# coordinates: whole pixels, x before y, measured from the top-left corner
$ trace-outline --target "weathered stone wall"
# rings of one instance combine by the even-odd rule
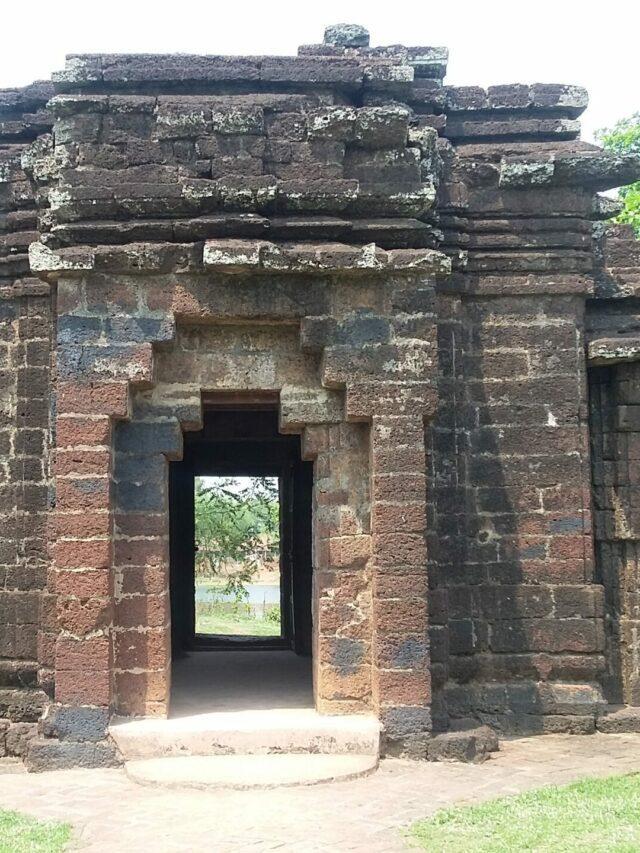
[[[48,558],[47,514],[49,503],[50,402],[51,304],[48,285],[30,276],[27,246],[38,238],[37,199],[22,166],[22,157],[35,137],[49,128],[52,120],[43,108],[53,93],[52,85],[43,82],[20,90],[0,90],[0,517],[0,717],[9,721],[0,720],[0,754],[23,754],[47,699],[42,689],[50,690],[52,679],[45,646],[39,644],[40,625],[52,616],[43,592],[46,585]]]
[[[59,279],[58,357],[59,373],[58,421],[59,441],[57,514],[66,533],[56,543],[58,606],[64,614],[64,631],[56,647],[56,697],[60,705],[101,701],[125,713],[165,713],[169,682],[166,460],[181,455],[181,430],[199,427],[201,392],[256,390],[279,391],[282,430],[302,432],[305,456],[315,460],[314,567],[317,646],[315,684],[318,706],[329,711],[384,707],[401,732],[429,725],[424,552],[424,456],[423,415],[413,416],[402,399],[434,368],[435,332],[433,285],[427,279],[354,276],[350,281],[290,276],[246,277],[240,282],[222,274],[147,275],[133,259],[127,269],[116,255],[117,287],[106,287],[102,273]],[[110,439],[106,413],[122,403],[125,377],[133,389],[127,421],[117,424]],[[349,405],[359,421],[375,405],[374,431],[364,423],[345,423]],[[75,589],[60,585],[70,577],[83,585]],[[405,389],[403,358],[412,376]],[[81,678],[83,660],[95,661]],[[149,338],[160,345],[152,356]],[[367,474],[371,452],[372,478]]]
[[[54,78],[53,127],[37,115],[24,119],[32,91],[8,95],[10,132],[19,134],[1,176],[8,289],[2,289],[25,319],[3,325],[7,354],[21,366],[7,377],[7,470],[31,477],[28,501],[42,501],[48,479],[47,340],[55,333],[55,493],[47,589],[21,569],[19,582],[42,604],[40,616],[18,631],[18,591],[7,592],[6,638],[26,637],[25,650],[5,649],[6,672],[25,668],[55,690],[55,701],[30,752],[32,765],[113,762],[113,750],[103,736],[110,712],[160,714],[166,712],[170,675],[166,460],[180,457],[183,431],[199,427],[201,393],[227,390],[279,392],[281,430],[301,433],[304,457],[314,461],[314,673],[317,707],[326,711],[376,710],[384,725],[388,749],[425,757],[433,733],[472,717],[509,731],[592,731],[602,702],[600,684],[625,683],[624,701],[633,701],[635,636],[616,671],[620,635],[634,629],[634,574],[629,570],[625,606],[619,605],[620,569],[606,569],[606,554],[622,552],[610,529],[611,496],[596,479],[614,454],[625,472],[619,490],[635,483],[633,450],[618,425],[615,440],[593,420],[598,561],[594,570],[585,344],[594,365],[638,358],[640,340],[634,340],[637,264],[629,235],[616,230],[593,244],[593,222],[613,213],[596,192],[637,178],[638,158],[613,155],[579,141],[578,117],[587,104],[585,90],[567,85],[444,87],[446,50],[427,47],[370,47],[364,30],[330,28],[324,44],[300,47],[298,57],[73,56]],[[595,413],[635,406],[635,378],[598,367],[591,398]],[[29,435],[13,434],[25,392],[31,397]],[[40,532],[28,558],[21,565],[47,567]],[[53,318],[46,320],[49,285],[55,290]],[[17,520],[32,504],[9,504]]]
[[[602,588],[594,584],[582,340],[578,330],[582,322],[582,301],[573,297],[507,296],[456,300],[449,304],[453,315],[446,333],[442,329],[442,382],[452,389],[451,401],[435,421],[434,442],[441,452],[433,454],[436,516],[430,552],[436,563],[431,576],[439,580],[434,600],[448,602],[448,618],[439,632],[448,635],[445,691],[447,712],[454,717],[476,716],[507,730],[593,729],[598,690],[584,686],[595,683],[603,669]]]
[[[640,284],[640,245],[628,226],[612,226],[596,231],[596,291],[588,306],[587,321],[588,350],[590,361],[590,421],[593,464],[594,532],[596,544],[596,571],[605,591],[607,669],[603,681],[607,700],[613,704],[640,705],[640,630],[638,554],[640,531],[638,514],[640,487],[639,470],[640,390],[640,303],[638,299]]]
[[[577,87],[537,86],[444,89],[444,131],[438,147],[444,163],[438,201],[444,243],[454,264],[454,275],[441,283],[438,307],[440,384],[438,413],[434,424],[432,466],[436,515],[430,537],[432,600],[436,608],[432,634],[436,695],[434,711],[444,727],[448,718],[477,717],[508,731],[543,730],[593,731],[601,697],[598,681],[604,670],[603,589],[595,582],[591,519],[584,324],[584,303],[593,288],[592,219],[604,215],[592,195],[610,180],[621,181],[636,168],[630,159],[614,158],[578,140],[578,116],[586,104],[586,93]]]

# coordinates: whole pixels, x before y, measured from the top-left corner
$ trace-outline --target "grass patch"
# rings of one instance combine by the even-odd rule
[[[0,853],[60,853],[65,850],[71,834],[71,828],[69,824],[50,822],[43,822],[16,812],[0,810]]]
[[[603,779],[586,780],[561,787],[549,787],[511,797],[505,797],[482,804],[444,809],[428,819],[417,822],[410,829],[410,836],[420,849],[434,853],[459,853],[466,850],[475,853],[512,853],[516,851],[534,851],[538,853],[584,853],[596,851],[611,853],[636,853],[640,848],[640,773]]]
[[[225,635],[262,636],[281,636],[280,622],[267,619],[259,619],[247,612],[246,606],[241,604],[232,608],[222,605],[209,604],[205,607],[196,607],[196,633],[201,634]]]

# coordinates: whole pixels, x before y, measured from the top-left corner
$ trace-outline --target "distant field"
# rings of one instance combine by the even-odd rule
[[[199,582],[196,587],[196,634],[254,636],[280,636],[281,630],[278,587],[270,586],[263,587],[253,584],[248,588],[249,598],[246,602],[229,600],[230,596],[224,596],[220,587],[215,585]],[[263,608],[265,615],[263,619]]]

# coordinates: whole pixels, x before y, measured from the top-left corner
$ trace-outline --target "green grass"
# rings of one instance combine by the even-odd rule
[[[257,619],[246,613],[241,604],[234,613],[215,605],[209,604],[205,607],[196,609],[196,633],[201,634],[230,635],[259,636],[280,636],[280,623],[265,619]]]
[[[428,819],[415,823],[409,831],[417,848],[434,853],[513,853],[517,851],[534,851],[540,853],[590,853],[601,850],[610,853],[636,853],[640,848],[640,773],[603,779],[586,780],[563,787],[549,787],[512,797],[507,797],[472,806],[443,809]]]
[[[71,828],[69,824],[49,822],[42,822],[15,812],[0,810],[0,853],[59,853],[65,849],[70,838]]]

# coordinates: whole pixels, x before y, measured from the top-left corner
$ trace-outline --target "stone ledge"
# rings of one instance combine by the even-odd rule
[[[70,247],[76,245],[107,246],[143,242],[185,243],[213,239],[268,239],[272,242],[343,242],[357,245],[374,242],[383,249],[412,248],[433,248],[437,240],[442,239],[442,232],[434,226],[413,218],[370,218],[354,219],[323,215],[266,217],[249,213],[243,214],[220,213],[184,219],[154,219],[133,221],[101,220],[84,220],[54,226],[51,233],[51,248]]]
[[[499,750],[498,736],[494,729],[474,719],[462,718],[451,722],[451,726],[448,731],[440,733],[404,734],[398,737],[390,737],[386,733],[383,739],[382,753],[383,757],[399,757],[419,761],[441,762],[446,761],[468,763],[481,763],[490,758],[490,753]]]
[[[383,89],[385,83],[412,83],[415,67],[419,73],[440,74],[444,59],[443,54],[421,54],[419,49],[409,58],[410,47],[385,55],[384,49],[346,50],[329,47],[326,52],[302,53],[297,56],[229,56],[182,54],[85,54],[67,55],[65,69],[51,75],[57,92],[85,88],[134,88],[143,84],[183,84],[216,85],[250,81],[256,84],[303,84],[318,87],[334,86],[357,91],[370,80]]]
[[[489,759],[492,752],[499,751],[499,741],[496,732],[488,726],[479,724],[475,721],[460,720],[455,723],[450,731],[435,735],[427,744],[426,757],[428,761],[454,761],[468,763],[480,763]]]
[[[588,345],[588,358],[590,363],[595,366],[603,366],[636,361],[640,358],[640,336],[621,336],[620,337],[602,338],[590,341]]]
[[[257,271],[326,273],[331,272],[370,273],[374,272],[421,271],[436,275],[447,275],[450,271],[450,262],[443,253],[429,249],[406,249],[384,250],[372,243],[362,246],[337,243],[316,244],[312,243],[277,244],[265,241],[235,240],[210,240],[205,243],[203,257],[204,267],[211,269],[242,272]]]
[[[452,114],[461,113],[466,114],[494,112],[531,115],[542,114],[557,114],[574,118],[578,117],[588,107],[588,91],[584,88],[576,85],[535,83],[531,85],[523,84],[505,84],[490,86],[487,90],[477,86],[445,86],[447,113]]]
[[[600,732],[609,734],[628,733],[640,733],[640,707],[628,706],[623,705],[617,706],[611,705],[604,709],[596,718],[596,729]]]
[[[35,738],[29,742],[25,758],[25,764],[29,772],[37,772],[75,768],[103,768],[120,766],[122,762],[112,741],[90,742],[58,741],[53,739]]]
[[[500,275],[493,274],[483,275],[463,275],[455,274],[438,282],[438,290],[442,292],[473,294],[484,296],[508,296],[521,295],[525,296],[558,295],[591,295],[595,287],[591,276],[571,274],[560,275],[538,274],[507,274]],[[495,253],[496,260],[500,258],[500,252]]]
[[[616,154],[608,151],[592,150],[575,153],[557,153],[544,158],[535,158],[503,159],[500,167],[499,186],[506,188],[527,188],[545,186],[588,187],[593,190],[602,191],[633,182],[640,178],[640,156],[632,154]]]
[[[32,271],[47,279],[82,277],[93,270],[133,274],[153,272],[217,271],[231,273],[266,272],[275,273],[369,273],[420,272],[444,277],[450,273],[451,263],[447,255],[432,249],[383,249],[372,243],[363,246],[338,243],[275,243],[257,240],[223,239],[206,241],[202,250],[202,244],[154,243],[133,243],[111,246],[77,246],[53,250],[39,241],[29,246],[29,258]]]

